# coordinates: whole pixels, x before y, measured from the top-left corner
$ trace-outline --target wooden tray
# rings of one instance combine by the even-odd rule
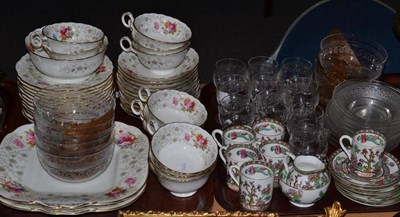
[[[332,205],[335,201],[339,201],[343,209],[346,209],[348,213],[377,212],[396,211],[400,211],[400,204],[384,207],[372,207],[359,204],[348,199],[339,193],[336,189],[333,183],[331,183],[326,195],[312,207],[306,208],[300,208],[292,205],[282,193],[279,187],[274,189],[272,202],[268,212],[276,212],[280,215],[300,215],[323,214],[324,208]],[[225,209],[229,211],[245,211],[241,206],[239,200],[239,193],[232,190],[226,185],[226,169],[219,157],[218,163],[212,177],[214,192],[214,196],[217,202]],[[221,128],[216,119],[217,113],[217,106],[215,94],[215,88],[213,84],[208,84],[203,87],[200,99],[207,109],[209,118],[204,128],[211,133],[213,129]],[[395,86],[400,85],[400,76],[389,76],[382,79],[386,82],[395,84]],[[400,145],[394,150],[390,152],[396,156],[400,156]],[[328,153],[331,153],[338,148],[330,144]]]

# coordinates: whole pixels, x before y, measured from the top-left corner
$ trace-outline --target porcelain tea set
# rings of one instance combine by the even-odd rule
[[[121,15],[122,25],[130,30],[130,35],[120,38],[120,45],[123,51],[118,58],[118,70],[116,74],[116,79],[121,99],[120,104],[124,111],[136,118],[141,116],[131,110],[131,102],[135,100],[140,100],[138,93],[140,88],[145,87],[153,93],[159,90],[171,89],[187,93],[196,98],[200,97],[200,84],[197,67],[199,62],[199,57],[195,50],[190,47],[192,34],[191,29],[183,22],[175,18],[161,14],[149,13],[142,14],[136,17],[130,12],[126,12]]]
[[[112,82],[112,77],[113,65],[109,58],[105,55],[109,44],[108,39],[101,29],[88,24],[71,22],[62,22],[47,25],[32,31],[25,37],[25,46],[28,53],[19,60],[16,65],[18,88],[22,102],[23,114],[28,120],[33,121],[34,97],[37,92],[52,85],[63,84],[82,84],[87,85],[91,91],[100,93],[103,92],[113,95],[114,89]]]
[[[39,71],[52,78],[57,79],[62,83],[76,83],[84,80],[98,69],[104,59],[106,51],[108,47],[108,39],[102,31],[96,27],[87,24],[67,22],[52,24],[45,26],[39,30],[33,31],[28,37],[29,42],[26,45],[32,62]]]
[[[328,168],[334,179],[337,190],[349,199],[361,204],[372,206],[389,206],[400,202],[400,179],[399,170],[400,164],[397,158],[385,150],[387,143],[387,138],[381,133],[375,130],[369,129],[362,129],[350,136],[346,135],[341,136],[340,141],[341,149],[337,150],[330,156]]]
[[[123,25],[131,30],[131,39],[127,36],[121,38],[120,43],[122,49],[127,52],[132,52],[136,54],[140,63],[152,72],[156,74],[167,75],[169,74],[182,63],[190,47],[190,41],[192,33],[189,27],[184,23],[179,20],[172,17],[160,14],[143,14],[135,18],[133,16],[131,12],[125,12],[121,17]],[[125,43],[129,44],[127,47]]]
[[[296,156],[292,154],[290,145],[284,141],[286,128],[282,123],[270,118],[263,118],[256,122],[251,126],[232,126],[223,130],[219,129],[213,130],[212,135],[216,141],[219,148],[219,155],[226,168],[226,183],[228,187],[234,191],[239,192],[239,196],[242,207],[247,210],[258,211],[264,211],[268,208],[273,197],[272,192],[273,187],[280,188],[285,195],[293,205],[300,207],[308,207],[313,205],[324,196],[331,182],[331,177],[323,162],[319,158],[309,155],[300,155]],[[252,188],[253,183],[259,183],[260,188]]]
[[[263,173],[263,176],[254,177],[253,183],[258,179],[268,179],[267,171],[272,170],[272,181],[264,181],[265,186],[261,185],[265,193],[269,188],[267,182],[273,187],[279,187],[292,204],[299,207],[308,207],[312,206],[325,195],[333,178],[338,191],[351,200],[364,205],[375,206],[389,206],[400,202],[400,189],[399,160],[385,150],[387,142],[387,138],[377,130],[369,129],[362,129],[351,135],[342,135],[339,140],[341,148],[333,153],[327,161],[322,161],[318,156],[308,155],[294,155],[290,145],[284,141],[285,137],[286,127],[278,121],[268,118],[264,118],[254,122],[252,126],[243,125],[231,126],[223,130],[219,129],[213,130],[212,135],[220,148],[219,155],[226,168],[226,185],[231,189],[239,192],[241,205],[244,209],[261,211],[268,208],[272,195],[263,195],[259,192],[250,192],[249,183],[252,176],[257,173]],[[262,203],[254,199],[254,195],[266,199]],[[254,169],[261,168],[260,164],[265,164],[264,169]],[[256,203],[261,204],[257,208]],[[382,197],[379,193],[383,193]]]
[[[240,203],[244,209],[252,211],[265,211],[272,204],[274,188],[279,188],[292,205],[299,207],[310,207],[325,196],[333,177],[337,190],[352,201],[371,206],[388,206],[400,202],[400,163],[396,157],[385,151],[388,140],[381,132],[368,129],[359,130],[352,136],[342,135],[339,140],[341,148],[331,155],[327,165],[318,157],[304,154],[294,155],[290,144],[285,141],[287,129],[285,124],[275,119],[266,117],[255,120],[251,126],[243,125],[231,126],[224,129],[214,129],[211,134],[203,129],[208,115],[206,108],[197,98],[200,94],[197,67],[199,59],[197,53],[190,47],[192,32],[186,24],[172,17],[160,14],[145,14],[135,17],[129,12],[124,12],[121,18],[123,25],[131,31],[131,35],[120,38],[120,45],[123,51],[118,59],[117,84],[119,88],[121,107],[140,118],[144,128],[151,136],[151,141],[137,128],[113,121],[114,115],[105,133],[110,137],[106,142],[111,148],[106,163],[111,168],[103,167],[100,173],[81,180],[80,188],[85,188],[92,179],[107,177],[118,172],[117,182],[105,185],[95,185],[102,189],[114,185],[126,186],[128,197],[112,200],[99,196],[113,193],[91,189],[88,193],[94,197],[93,203],[88,205],[84,194],[75,192],[75,200],[58,201],[52,202],[51,198],[56,188],[65,190],[70,186],[50,182],[53,191],[41,198],[25,192],[21,197],[0,191],[3,203],[22,209],[27,202],[35,201],[45,205],[44,212],[55,214],[58,204],[68,204],[61,207],[62,214],[76,214],[72,209],[85,213],[94,207],[107,211],[121,207],[136,200],[145,190],[148,167],[155,174],[160,184],[173,195],[180,198],[190,197],[203,187],[216,167],[218,156],[226,166],[226,183],[229,188],[239,193]],[[59,84],[85,84],[84,92],[95,94],[101,93],[108,96],[113,94],[112,64],[105,54],[108,47],[108,39],[101,30],[88,24],[66,22],[48,25],[33,31],[26,37],[25,42],[28,53],[17,65],[20,93],[27,118],[33,121],[34,94],[50,85]],[[19,144],[26,148],[32,141],[32,131],[39,133],[38,141],[46,141],[45,135],[32,125],[27,125],[10,134],[2,143],[10,145],[20,138]],[[144,153],[137,162],[121,163],[130,155],[137,155],[140,151]],[[17,171],[9,170],[0,173],[13,174],[24,184],[29,185]],[[27,169],[32,162],[21,160],[17,165]],[[30,148],[15,156],[22,159],[24,154],[34,155]],[[136,185],[131,183],[134,171],[139,171]],[[2,151],[11,155],[19,152],[14,148]],[[36,117],[35,124],[39,126],[41,120]],[[47,89],[46,95],[52,96],[51,89]],[[28,77],[36,73],[36,80]],[[95,77],[105,71],[104,77]],[[132,147],[135,142],[142,147]],[[34,171],[40,171],[37,163]]]
[[[131,12],[124,12],[121,18],[123,25],[131,30],[131,37],[127,36],[121,38],[120,43],[123,52],[120,56],[121,63],[119,72],[117,74],[117,82],[121,92],[121,98],[130,95],[135,95],[129,103],[129,111],[141,119],[145,130],[152,136],[149,158],[149,166],[158,179],[161,185],[177,197],[190,197],[207,182],[216,165],[218,153],[218,147],[212,136],[202,128],[207,118],[207,111],[204,105],[197,99],[199,95],[198,76],[197,71],[198,57],[196,52],[190,48],[191,30],[186,24],[172,17],[160,14],[149,13],[134,17]],[[131,74],[132,84],[124,83],[122,77]],[[130,86],[129,90],[124,86]]]

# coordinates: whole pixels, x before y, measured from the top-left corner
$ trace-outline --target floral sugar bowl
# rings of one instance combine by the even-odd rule
[[[284,163],[285,169],[280,173],[280,177],[279,184],[281,188],[282,192],[290,201],[294,205],[300,207],[308,207],[312,206],[325,195],[331,181],[331,177],[325,167],[325,164],[315,156],[307,155],[301,155],[296,157],[291,153],[288,152],[285,158]],[[287,161],[289,157],[293,159],[293,165],[291,166],[288,165]]]

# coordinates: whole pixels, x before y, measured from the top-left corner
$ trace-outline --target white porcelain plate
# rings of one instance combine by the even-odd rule
[[[122,200],[115,203],[111,204],[96,206],[96,204],[90,204],[73,208],[60,208],[48,207],[41,204],[33,203],[29,204],[25,203],[21,203],[9,200],[3,197],[0,197],[0,202],[5,205],[19,210],[34,212],[40,212],[52,215],[80,215],[85,213],[94,212],[106,212],[120,209],[129,205],[136,201],[144,192],[146,188],[146,184],[138,190],[138,192]]]
[[[63,182],[51,177],[41,166],[38,159],[35,148],[35,136],[33,128],[33,124],[24,125],[18,128],[4,138],[0,145],[0,195],[10,201],[29,204],[33,203],[56,209],[63,208],[72,208],[81,207],[89,204],[104,205],[115,203],[136,194],[146,182],[148,173],[148,161],[149,141],[146,135],[141,132],[138,128],[119,122],[115,122],[114,137],[115,135],[115,148],[113,158],[108,168],[98,177],[89,181],[80,183],[71,183]]]

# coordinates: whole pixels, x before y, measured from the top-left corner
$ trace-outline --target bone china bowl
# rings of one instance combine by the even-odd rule
[[[35,33],[31,35],[30,40],[34,47],[38,49],[42,48],[49,51],[61,54],[80,54],[93,49],[102,45],[105,36],[103,32],[96,27],[87,24],[70,22],[64,22],[62,23],[57,23],[49,25],[43,27],[41,33]]]
[[[113,96],[100,93],[95,93],[89,92],[86,85],[74,84],[52,85],[38,92],[34,102],[34,129],[37,143],[36,150],[39,160],[45,171],[55,178],[67,182],[81,182],[90,180],[101,174],[108,166],[111,160],[114,148],[113,137],[115,106],[115,100]]]
[[[152,138],[151,145],[151,162],[156,159],[164,166],[160,167],[157,163],[151,163],[152,169],[158,178],[161,184],[173,194],[179,197],[185,197],[194,194],[199,188],[203,186],[206,181],[213,170],[218,154],[218,150],[217,145],[210,134],[200,127],[186,123],[172,123],[161,127],[156,131]],[[178,176],[182,173],[182,177]],[[163,168],[164,167],[168,168],[168,170]]]
[[[34,49],[28,40],[29,36],[25,40],[27,50],[28,50],[31,60],[34,66],[42,73],[50,77],[61,79],[77,79],[84,78],[89,76],[97,70],[103,61],[105,57],[105,53],[108,47],[108,42],[107,37],[99,50],[99,52],[91,56],[85,58],[69,59],[71,58],[61,59],[54,59],[49,56],[45,51],[41,50]]]
[[[323,198],[327,191],[331,181],[331,177],[328,173],[327,179],[328,177],[328,181],[325,185],[321,186],[318,186],[307,189],[293,187],[287,183],[287,182],[289,175],[286,170],[284,170],[280,173],[279,180],[279,184],[282,192],[291,203],[296,206],[301,207],[308,207],[312,206],[316,202]],[[310,182],[310,183],[315,181],[312,180],[308,181]]]
[[[177,49],[185,45],[185,43],[189,41],[192,35],[191,29],[184,23],[177,19],[172,17],[161,14],[150,13],[146,13],[134,18],[131,12],[124,12],[121,18],[123,25],[127,28],[131,29],[132,38],[136,41],[142,46],[152,50],[159,51],[165,51]]]

